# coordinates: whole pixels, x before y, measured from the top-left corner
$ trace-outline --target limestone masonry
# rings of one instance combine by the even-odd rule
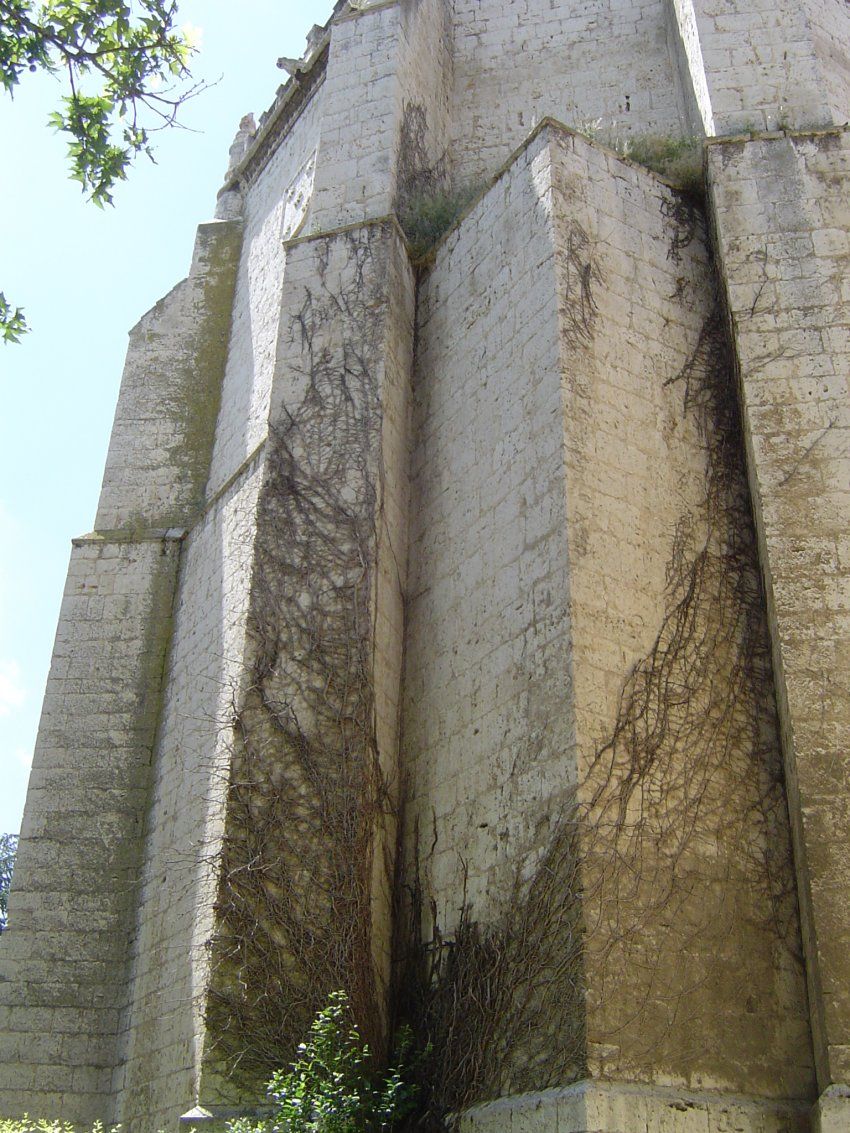
[[[340,0],[259,122],[242,119],[214,220],[200,225],[189,274],[133,328],[94,531],[74,540],[0,959],[0,1113],[120,1122],[127,1133],[210,1129],[253,1109],[330,991],[345,987],[362,1030],[379,1052],[402,1019],[431,1050],[419,1071],[428,1121],[453,1115],[463,1133],[850,1133],[850,6],[836,0]],[[702,176],[685,188],[625,156],[693,137]],[[417,224],[461,214],[428,253],[413,254]]]

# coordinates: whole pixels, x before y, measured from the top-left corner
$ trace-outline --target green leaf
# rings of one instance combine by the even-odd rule
[[[65,73],[71,91],[63,100],[63,109],[50,113],[49,124],[67,134],[72,178],[79,181],[96,205],[110,204],[116,183],[126,177],[127,169],[138,154],[151,155],[150,133],[174,126],[183,103],[203,89],[203,84],[180,89],[174,83],[191,78],[187,66],[193,50],[174,24],[178,6],[158,0],[137,0],[135,7],[117,0],[50,0],[36,7],[28,0],[4,0],[0,8],[0,84],[11,93],[26,71],[43,69]]]
[[[357,1027],[351,1020],[351,1009],[347,996],[342,991],[333,993],[311,1024],[308,1039],[297,1047],[298,1056],[288,1071],[278,1070],[271,1076],[266,1092],[273,1106],[268,1118],[256,1124],[243,1119],[228,1124],[229,1133],[272,1133],[283,1128],[289,1133],[381,1133],[411,1109],[416,1089],[403,1081],[401,1063],[383,1073],[372,1069],[368,1045],[362,1041]],[[399,1047],[404,1057],[410,1045],[409,1037]]]
[[[13,307],[7,301],[4,294],[0,291],[0,335],[5,343],[19,343],[21,335],[30,332],[22,307]],[[0,889],[0,912],[5,913],[5,900]],[[2,864],[0,864],[0,886],[3,880]],[[2,917],[0,917],[0,928],[2,928]],[[3,835],[3,838],[12,837]]]

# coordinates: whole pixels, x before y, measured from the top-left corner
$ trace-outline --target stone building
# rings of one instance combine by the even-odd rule
[[[850,1128],[850,401],[850,10],[842,0],[368,0],[338,3],[258,125],[242,120],[215,219],[199,226],[190,273],[133,328],[94,532],[75,540],[24,820],[9,930],[0,941],[0,1111],[119,1121],[129,1133],[219,1124],[251,1104],[330,990],[346,987],[362,1027],[379,1050],[402,1014],[435,1044],[428,1070],[432,1111],[458,1113],[464,1133],[846,1133]],[[634,159],[683,135],[700,139],[703,174],[685,191]],[[424,257],[409,243],[418,226],[464,202],[459,219]]]

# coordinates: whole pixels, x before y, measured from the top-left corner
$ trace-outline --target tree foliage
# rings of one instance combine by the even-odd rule
[[[28,328],[22,307],[13,307],[7,301],[4,294],[0,291],[0,335],[4,342],[19,342],[21,333],[26,333]]]
[[[42,1119],[32,1118],[25,1114],[23,1118],[17,1119],[6,1119],[0,1118],[0,1133],[81,1133],[80,1129],[68,1122],[57,1119]],[[97,1121],[91,1126],[90,1133],[116,1133],[119,1127],[105,1127],[101,1121]]]
[[[176,125],[180,106],[200,89],[202,84],[192,84],[188,64],[192,49],[185,34],[176,27],[177,0],[49,0],[44,4],[26,0],[0,0],[0,84],[10,96],[27,73],[45,71],[64,78],[67,92],[49,122],[67,136],[72,176],[98,207],[111,204],[115,183],[124,179],[134,158],[142,152],[152,157],[150,138],[154,131]],[[22,311],[0,295],[0,337],[14,343],[28,328]]]
[[[6,928],[7,920],[8,896],[18,841],[17,836],[12,834],[0,834],[0,933]]]

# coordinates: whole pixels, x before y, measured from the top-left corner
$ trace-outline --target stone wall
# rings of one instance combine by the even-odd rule
[[[315,195],[310,218],[310,230],[316,233],[390,214],[412,171],[439,163],[445,154],[450,72],[448,12],[446,0],[401,0],[357,10],[334,24],[331,37],[329,67]],[[401,153],[406,141],[404,125],[413,107],[420,113],[423,128],[414,152]]]
[[[719,256],[736,348],[752,489],[765,579],[784,745],[820,1087],[847,1082],[850,1071],[850,1005],[846,965],[850,941],[850,909],[846,896],[846,847],[850,831],[846,785],[847,681],[846,661],[848,412],[847,387],[850,317],[847,270],[850,253],[846,204],[850,157],[850,135],[844,130],[711,145],[709,171]]]
[[[312,231],[321,232],[389,213],[394,191],[394,162],[387,160],[397,140],[397,85],[400,3],[356,11],[332,26],[331,51],[322,124],[321,158],[317,172],[311,218]]]
[[[801,128],[827,125],[844,118],[833,119],[835,89],[847,80],[838,79],[842,69],[815,47],[812,19],[839,34],[839,42],[847,43],[849,16],[845,7],[830,0],[814,0],[808,5],[792,0],[754,0],[693,0],[716,133],[723,134],[789,127]],[[818,29],[818,41],[823,48],[823,33]],[[825,82],[824,62],[831,77]]]
[[[125,1000],[127,943],[134,917],[141,841],[148,798],[151,757],[158,717],[164,657],[170,633],[172,595],[181,543],[163,535],[139,540],[84,538],[74,546],[59,622],[15,870],[14,912],[19,926],[3,936],[0,1005],[3,1051],[0,1092],[4,1112],[36,1111],[74,1121],[89,1122],[112,1114],[111,1080],[120,1010]]]
[[[814,50],[832,121],[836,125],[845,125],[850,117],[850,12],[843,0],[809,0],[805,7],[808,18]]]
[[[412,490],[403,741],[409,830],[419,825],[418,843],[411,849],[427,872],[439,923],[449,933],[456,927],[464,901],[475,918],[497,908],[517,862],[532,847],[538,819],[536,802],[546,781],[570,783],[569,624],[561,432],[553,418],[559,407],[560,368],[547,139],[542,134],[495,184],[439,249],[435,266],[421,282],[413,427]]]
[[[190,275],[142,319],[131,335],[98,516],[100,531],[76,541],[48,684],[16,876],[16,905],[31,910],[31,919],[3,941],[2,963],[18,973],[25,957],[26,992],[11,974],[0,985],[9,996],[5,1065],[4,1104],[16,1110],[38,1107],[74,1122],[113,1117],[112,1074],[120,1062],[117,1043],[121,1012],[130,996],[128,969],[152,779],[151,768],[160,718],[162,684],[183,535],[198,513],[206,478],[229,329],[233,285],[240,244],[240,223],[225,220],[200,227]],[[40,999],[59,1010],[53,1021],[36,1018],[42,1038],[19,1042],[17,1031],[30,1032],[35,1021],[27,1008]],[[70,925],[59,935],[51,922],[51,901],[44,895],[53,892]],[[51,792],[36,788],[41,774]],[[87,1027],[79,1027],[82,1010],[88,1014]],[[28,1058],[26,1071],[14,1065]]]
[[[346,985],[373,1040],[380,1042],[385,1025],[389,959],[389,910],[395,831],[392,798],[397,796],[397,728],[402,629],[401,594],[406,564],[406,503],[407,393],[412,345],[413,280],[402,242],[392,221],[297,240],[288,246],[266,470],[259,508],[250,602],[250,644],[238,713],[235,759],[245,791],[231,791],[228,807],[231,832],[222,875],[222,952],[239,942],[239,922],[258,894],[240,886],[238,866],[245,852],[267,864],[272,890],[290,894],[278,909],[287,928],[281,938],[272,923],[260,922],[269,937],[264,943],[279,960],[290,995],[281,995],[277,1063],[331,989]],[[236,1003],[219,987],[226,1055],[234,1055],[227,1026],[243,1029],[232,1039],[245,1045],[269,1020],[253,1014],[253,997]],[[276,825],[260,821],[265,810],[279,818]]]
[[[604,1133],[664,1133],[669,1130],[684,1133],[728,1133],[810,1133],[808,1106],[791,1101],[767,1102],[708,1091],[697,1091],[619,1083],[589,1081],[566,1087],[504,1099],[472,1108],[463,1115],[459,1123],[460,1133],[508,1133],[518,1127],[533,1133]]]
[[[813,1088],[811,1045],[767,640],[736,411],[732,368],[715,303],[716,287],[701,210],[654,177],[574,137],[554,143],[553,189],[562,357],[566,504],[577,772],[583,820],[579,841],[585,922],[588,1065],[594,1077],[795,1098],[809,1096]]]
[[[206,485],[228,343],[235,276],[241,253],[241,224],[237,221],[215,221],[199,226],[190,273],[132,329],[94,529],[101,531],[142,527],[183,526],[200,510]]]
[[[291,187],[298,185],[305,173],[312,178],[322,119],[323,87],[319,87],[274,151],[274,155],[257,176],[241,190],[244,235],[232,313],[231,336],[221,394],[221,404],[209,478],[209,493],[217,492],[265,440],[268,418],[268,401],[274,367],[281,289],[285,260],[284,241],[294,234],[294,226],[303,223],[303,215],[286,211]]]
[[[734,396],[713,300],[714,286],[700,214],[658,180],[582,139],[549,126],[526,147],[441,246],[420,291],[403,739],[407,786],[407,887],[421,890],[421,932],[432,948],[471,949],[472,961],[516,947],[519,969],[498,965],[491,980],[515,980],[513,990],[489,991],[503,1015],[491,1019],[459,983],[453,990],[490,1043],[477,1089],[506,1093],[555,1084],[583,1074],[796,1097],[812,1094],[811,1052],[781,772],[740,449],[721,435],[713,399]],[[576,916],[584,926],[585,952],[575,948]],[[733,570],[725,557],[732,542],[740,558]],[[569,1002],[576,985],[586,988],[580,1004]]]
[[[147,819],[144,861],[137,881],[135,930],[130,938],[131,984],[120,1022],[120,1062],[111,1084],[118,1106],[116,1117],[126,1128],[173,1125],[177,1117],[194,1104],[202,1050],[202,992],[208,982],[209,960],[205,947],[212,931],[212,907],[217,881],[216,861],[222,832],[223,808],[231,751],[227,736],[244,671],[245,628],[257,498],[263,467],[259,459],[212,504],[186,540],[175,605],[173,642],[168,662]]]
[[[646,132],[677,136],[685,132],[687,119],[685,103],[668,46],[666,14],[662,0],[596,0],[576,5],[552,5],[546,0],[525,0],[507,5],[494,0],[455,0],[453,18],[454,80],[452,106],[451,162],[459,180],[475,181],[492,174],[543,118],[550,116],[569,125],[594,124],[615,135]]]
[[[737,365],[759,561],[743,470],[732,366],[701,209],[657,178],[544,116],[617,134],[719,133],[830,123],[847,113],[849,12],[839,1],[596,0],[561,6],[538,0],[402,0],[338,7],[251,141],[242,129],[215,223],[201,226],[190,274],[133,329],[95,533],[75,542],[11,901],[14,929],[0,941],[0,1111],[38,1110],[79,1121],[119,1118],[131,1133],[171,1126],[191,1106],[219,1107],[257,1097],[259,1076],[283,1061],[326,992],[345,983],[378,1050],[387,1038],[397,822],[403,838],[401,961],[427,958],[451,994],[483,979],[449,1042],[481,1042],[477,1079],[452,1087],[451,1105],[531,1089],[533,1099],[471,1111],[465,1125],[596,1132],[808,1129],[807,1105],[821,1092],[818,1133],[843,1130],[850,1060],[846,843],[845,654],[848,133],[838,130],[741,138],[708,146],[709,198]],[[480,186],[467,213],[415,273],[392,210],[451,179]],[[782,769],[759,570],[764,579],[784,757]],[[258,1060],[239,1082],[226,1077],[249,1048]]]

